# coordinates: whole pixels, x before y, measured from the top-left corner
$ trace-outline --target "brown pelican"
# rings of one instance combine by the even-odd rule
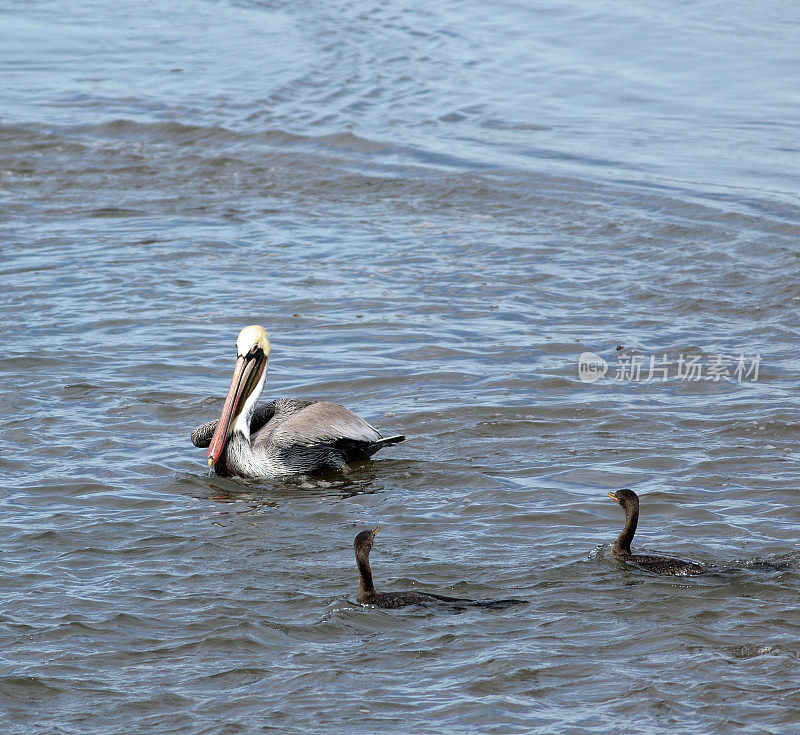
[[[202,425],[192,432],[191,439],[196,447],[207,447],[208,466],[220,475],[246,477],[269,477],[299,474],[308,474],[347,469],[350,462],[367,459],[383,447],[404,441],[404,434],[384,438],[376,429],[347,408],[332,402],[280,398],[256,408],[265,381],[270,345],[263,327],[254,325],[243,328],[237,339],[237,361],[228,394],[219,420]]]

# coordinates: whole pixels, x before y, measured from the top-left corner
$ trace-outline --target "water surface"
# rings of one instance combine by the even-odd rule
[[[798,196],[798,15],[790,5],[610,3],[326,3],[180,2],[63,3],[7,3],[0,14],[0,212],[2,471],[5,596],[0,611],[0,685],[4,732],[152,731],[205,733],[411,730],[506,733],[638,730],[649,732],[790,731],[800,715],[797,398],[800,210]],[[218,415],[233,366],[236,333],[250,322],[266,325],[272,345],[267,394],[341,401],[387,432],[403,431],[409,439],[348,476],[321,482],[245,482],[206,476],[203,453],[187,441],[191,428]],[[354,535],[381,524],[372,562],[378,589],[412,588],[470,597],[525,597],[531,604],[503,611],[377,610],[355,605]],[[667,579],[620,568],[596,552],[620,530],[623,516],[606,492],[633,486],[643,501],[637,549],[677,553],[725,571],[700,579]],[[665,355],[761,356],[758,380],[617,380],[620,364]],[[594,384],[578,379],[578,356],[589,350],[609,361],[609,373]]]

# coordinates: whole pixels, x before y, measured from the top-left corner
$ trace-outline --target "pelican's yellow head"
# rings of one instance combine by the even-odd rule
[[[255,347],[260,348],[263,352],[265,357],[268,357],[270,350],[270,344],[268,340],[266,332],[262,326],[258,325],[251,325],[242,329],[237,339],[237,356],[245,356]]]

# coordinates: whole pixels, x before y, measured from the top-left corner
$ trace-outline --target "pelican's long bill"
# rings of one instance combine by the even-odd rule
[[[213,468],[221,456],[226,443],[234,428],[237,420],[260,382],[266,368],[270,348],[265,331],[259,326],[251,326],[242,330],[237,341],[238,356],[230,386],[220,418],[207,452],[209,468]]]

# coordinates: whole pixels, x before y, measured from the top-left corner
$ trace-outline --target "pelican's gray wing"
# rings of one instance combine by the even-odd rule
[[[368,458],[384,446],[405,440],[403,435],[385,438],[372,426],[352,411],[336,403],[321,401],[311,403],[301,408],[287,406],[285,411],[277,411],[273,418],[252,440],[254,452],[260,449],[281,464],[295,472],[318,471],[322,469],[340,469],[350,462]]]
[[[250,425],[251,435],[255,434],[270,422],[277,413],[288,415],[311,404],[313,402],[297,399],[279,399],[260,405],[254,410]],[[205,448],[209,446],[219,421],[218,419],[197,427],[191,434],[191,441],[197,447]]]

